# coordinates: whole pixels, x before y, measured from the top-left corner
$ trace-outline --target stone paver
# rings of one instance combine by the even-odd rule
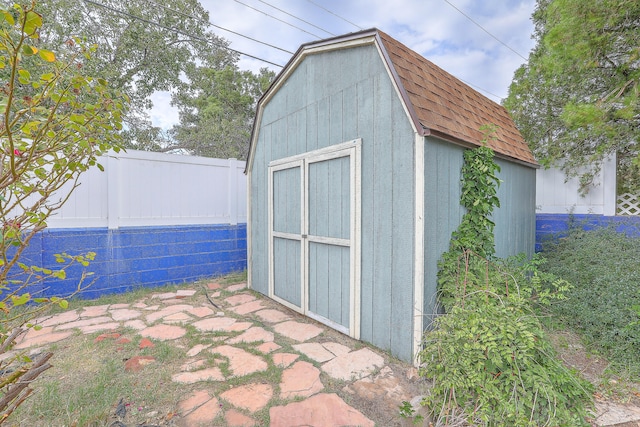
[[[181,290],[177,290],[176,295],[178,297],[189,297],[194,295],[198,292],[196,290],[190,289],[179,289]]]
[[[128,309],[118,309],[116,310],[110,310],[109,312],[113,320],[118,321],[122,321],[131,320],[141,316],[142,314],[140,311]]]
[[[600,415],[596,419],[596,425],[601,426],[622,426],[627,427],[627,424],[622,423],[630,423],[629,427],[631,427],[631,422],[640,421],[640,408],[627,406],[611,402],[595,401],[596,413]]]
[[[34,322],[42,327],[55,326],[73,321],[79,320],[80,316],[76,311],[70,311],[68,312],[61,313],[50,317],[45,320],[41,321]]]
[[[86,307],[81,311],[80,315],[83,317],[91,317],[104,316],[107,312],[109,305],[101,305],[97,306],[92,306]]]
[[[225,378],[221,371],[218,367],[214,367],[195,371],[190,371],[177,373],[172,376],[172,381],[175,382],[185,384],[193,384],[198,382],[207,381],[224,381]]]
[[[192,317],[187,314],[183,312],[178,312],[165,317],[161,320],[165,323],[175,324],[176,323],[188,323],[188,321],[192,320]]]
[[[221,410],[218,401],[215,397],[210,396],[208,391],[204,390],[193,393],[190,398],[180,404],[179,408],[184,417],[181,421],[180,425],[187,427],[195,427],[207,425],[211,425],[212,421],[216,418]]]
[[[281,311],[273,309],[264,309],[266,310],[261,310],[254,313],[263,321],[270,323],[277,323],[286,321],[291,320],[290,316]]]
[[[125,362],[125,370],[131,372],[137,372],[141,370],[146,366],[151,364],[155,362],[155,358],[151,356],[135,356]]]
[[[273,333],[262,328],[262,327],[255,326],[248,329],[244,332],[236,337],[226,341],[230,344],[235,344],[245,342],[245,343],[262,341],[263,342],[270,342],[274,340],[274,335]]]
[[[339,356],[322,365],[322,370],[330,376],[334,378],[346,381],[359,379],[365,377],[378,368],[384,367],[384,358],[368,348],[362,348],[362,349]]]
[[[280,386],[280,397],[284,399],[291,399],[297,397],[308,397],[321,391],[324,387],[319,377],[321,372],[310,363],[304,361],[300,361],[283,371]]]
[[[315,337],[324,331],[323,329],[315,325],[293,321],[287,321],[275,325],[274,330],[281,335],[288,337],[299,342],[303,342]]]
[[[19,350],[31,347],[35,347],[53,343],[61,341],[67,338],[73,334],[73,332],[70,331],[66,332],[52,332],[38,336],[26,339],[15,345],[14,348]]]
[[[197,344],[187,352],[187,356],[189,357],[193,357],[197,355],[203,350],[211,346],[209,345],[201,344]]]
[[[247,303],[256,300],[256,298],[252,295],[248,294],[244,293],[246,294],[239,294],[231,296],[225,299],[225,302],[230,305],[235,306]]]
[[[256,349],[262,353],[267,354],[272,352],[281,348],[282,347],[274,342],[266,342],[256,347]]]
[[[180,338],[186,334],[186,330],[183,328],[178,326],[161,324],[149,327],[139,332],[141,336],[152,338],[160,340],[172,340]]]
[[[312,426],[318,427],[353,426],[370,427],[374,427],[374,422],[352,407],[348,405],[340,398],[335,394],[319,394],[299,402],[291,403],[285,406],[272,407],[269,412],[270,416],[270,427]]]
[[[238,283],[240,284],[236,284],[228,286],[226,289],[229,292],[236,292],[244,289],[248,286],[247,285],[246,283]]]
[[[251,418],[233,409],[231,409],[225,413],[225,419],[227,427],[252,427],[256,425],[256,421]]]
[[[224,331],[229,331],[229,327],[231,327],[236,321],[235,319],[228,317],[215,317],[213,318],[207,318],[193,323],[192,325],[198,330],[203,332]]]
[[[80,331],[84,334],[89,334],[100,331],[104,331],[113,330],[117,329],[121,324],[117,322],[109,322],[105,323],[83,326],[79,327]]]
[[[301,344],[293,345],[294,349],[304,354],[308,357],[317,362],[322,363],[326,362],[334,358],[335,356],[332,352],[326,349],[322,344],[318,343],[303,343]]]
[[[401,405],[403,401],[409,401],[413,396],[409,395],[402,387],[400,381],[389,367],[386,366],[381,369],[379,373],[373,377],[366,377],[352,384],[345,387],[345,391],[358,394],[362,398],[372,401],[381,402],[385,402],[389,409],[393,408],[397,408]]]
[[[73,329],[77,328],[80,329],[86,326],[90,326],[102,323],[112,322],[112,318],[105,316],[101,316],[97,317],[94,317],[86,319],[74,321],[68,323],[60,324],[56,327],[56,330],[62,330]]]
[[[134,319],[136,320],[131,320],[124,323],[124,326],[130,328],[134,329],[138,331],[145,329],[148,325],[146,323],[139,319]]]
[[[272,355],[274,364],[279,367],[285,368],[291,365],[295,360],[299,358],[299,355],[290,353],[277,353]]]
[[[214,312],[211,308],[204,306],[200,306],[202,307],[195,307],[191,309],[187,310],[187,312],[199,318],[203,318],[211,315],[215,313]]]
[[[273,396],[273,388],[268,384],[250,384],[233,388],[221,394],[220,397],[236,407],[247,410],[253,413],[265,407]]]
[[[222,345],[208,350],[211,352],[226,357],[229,361],[229,368],[233,375],[238,377],[248,375],[257,372],[265,371],[268,367],[268,365],[265,360],[260,357],[247,352],[241,349],[227,345]]]
[[[154,323],[158,320],[170,315],[177,313],[181,311],[187,311],[194,308],[193,306],[184,304],[176,304],[178,305],[173,305],[165,307],[159,310],[155,310],[152,312],[146,315],[146,321],[150,323]]]
[[[264,308],[262,301],[258,300],[254,300],[256,301],[251,301],[231,308],[232,311],[239,315],[244,315],[260,310]]]

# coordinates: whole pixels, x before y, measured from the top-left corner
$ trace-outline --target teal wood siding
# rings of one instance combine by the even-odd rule
[[[404,360],[412,360],[414,228],[414,132],[375,46],[363,46],[343,50],[329,51],[305,57],[263,107],[251,170],[251,284],[256,291],[268,294],[268,205],[267,201],[268,165],[270,161],[330,146],[362,137],[361,178],[361,266],[360,337]],[[328,262],[348,262],[341,250],[326,254]],[[322,245],[315,245],[312,256],[324,256]],[[330,277],[331,271],[321,273],[333,281],[348,280],[342,277]],[[295,272],[283,276],[291,277]]]
[[[506,257],[522,253],[532,256],[534,252],[535,242],[535,185],[536,170],[533,168],[499,159],[498,163],[501,168],[499,175],[502,182],[497,193],[502,207],[494,211],[493,219],[496,224],[494,232],[496,248],[496,256],[501,257]]]
[[[424,328],[428,327],[436,311],[436,298],[438,263],[443,253],[448,250],[451,234],[458,227],[464,213],[464,209],[460,204],[461,185],[460,180],[464,149],[458,146],[428,137],[425,140],[425,196],[424,237],[425,241],[424,274],[425,279],[424,298],[424,315],[423,322]]]

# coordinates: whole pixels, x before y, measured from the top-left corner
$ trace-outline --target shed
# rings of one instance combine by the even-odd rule
[[[489,142],[501,167],[500,207],[494,214],[497,256],[533,252],[535,235],[535,159],[505,109],[381,31],[373,29],[302,45],[259,101],[246,168],[248,176],[248,286],[290,308],[346,334],[387,350],[400,359],[411,361],[419,349],[421,338],[436,309],[437,264],[464,212],[460,204],[460,175],[464,150],[481,144],[481,124],[498,124],[496,139]]]

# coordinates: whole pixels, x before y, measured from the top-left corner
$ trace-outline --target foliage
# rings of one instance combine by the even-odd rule
[[[577,223],[565,236],[557,240],[549,242],[543,246],[543,252],[548,261],[542,268],[547,272],[561,276],[575,285],[567,294],[567,299],[550,306],[550,312],[564,324],[578,332],[590,347],[606,356],[614,370],[623,371],[636,378],[640,375],[640,332],[639,321],[640,291],[637,285],[640,281],[640,272],[636,266],[640,257],[640,239],[628,236],[608,227],[585,231]],[[640,230],[629,227],[629,230],[637,235]]]
[[[273,73],[264,70],[257,74],[237,69],[238,54],[229,48],[229,42],[213,33],[209,27],[209,15],[198,0],[176,0],[170,3],[141,0],[122,1],[116,0],[85,1],[49,0],[43,4],[42,13],[52,21],[42,33],[43,43],[55,46],[75,35],[101,47],[85,65],[87,72],[108,80],[112,86],[126,93],[131,100],[130,107],[123,113],[124,127],[121,133],[126,148],[165,152],[169,151],[217,157],[242,157],[247,149],[255,103],[273,77]],[[159,91],[171,92],[172,103],[179,108],[180,123],[172,129],[165,129],[152,125],[148,112],[152,105],[151,95]]]
[[[62,206],[76,185],[80,173],[97,164],[97,157],[112,148],[118,149],[117,129],[121,129],[122,100],[115,95],[103,79],[93,79],[82,72],[85,63],[89,61],[96,47],[84,45],[77,40],[68,40],[56,53],[43,47],[39,37],[43,20],[33,5],[23,7],[16,5],[10,10],[0,10],[0,76],[3,84],[0,90],[0,107],[4,115],[0,127],[0,220],[2,227],[0,239],[0,355],[9,351],[17,338],[23,333],[36,312],[51,304],[67,307],[66,299],[45,298],[35,294],[50,277],[65,278],[65,269],[74,263],[87,264],[94,254],[78,255],[58,254],[55,261],[67,265],[56,270],[33,265],[23,256],[34,235],[46,227],[46,219]],[[31,393],[28,384],[48,366],[49,353],[33,361],[18,352],[0,362],[3,374],[0,380],[0,389],[5,393],[0,400],[0,423]]]
[[[434,386],[423,402],[435,415],[445,422],[452,416],[463,416],[471,425],[550,426],[572,426],[587,425],[585,418],[588,414],[591,386],[565,367],[558,360],[539,320],[531,309],[530,296],[538,296],[546,293],[547,297],[560,298],[567,286],[564,281],[529,281],[525,272],[536,276],[535,264],[526,264],[517,270],[493,263],[468,251],[463,254],[462,264],[469,268],[460,272],[460,289],[464,289],[446,315],[436,318],[433,330],[425,334],[424,349],[420,352],[421,374],[434,381]]]
[[[620,177],[635,178],[632,182],[619,178],[621,192],[640,190],[640,166],[638,162],[640,134],[640,34],[638,27],[640,16],[640,3],[632,1],[606,0],[539,0],[534,15],[536,46],[529,56],[529,61],[516,71],[505,104],[537,158],[545,166],[561,166],[569,176],[580,176],[583,191],[599,170],[602,160],[608,155],[617,153],[620,165]]]
[[[172,103],[180,109],[180,123],[172,128],[171,133],[174,141],[167,145],[167,149],[181,149],[197,155],[225,158],[247,158],[251,128],[258,99],[274,78],[274,72],[263,69],[257,75],[249,71],[240,71],[235,64],[214,55],[206,55],[206,62],[198,65],[192,64],[187,67],[185,73],[187,81],[181,83],[174,94]]]
[[[455,288],[456,279],[455,271],[459,269],[457,262],[460,253],[469,250],[484,257],[491,257],[495,252],[494,236],[493,232],[495,225],[491,218],[494,208],[501,206],[496,192],[500,182],[497,173],[501,170],[494,158],[494,153],[492,149],[486,146],[487,139],[494,136],[495,128],[491,126],[486,126],[481,129],[485,135],[483,146],[464,152],[464,161],[461,172],[461,204],[466,210],[459,226],[452,234],[449,251],[443,254],[439,267],[441,271],[439,277],[440,291],[439,295],[440,301],[447,310],[458,292]],[[455,283],[447,283],[451,280]]]
[[[497,169],[491,150],[481,147],[465,157],[461,203],[467,210],[460,227],[452,234],[450,250],[443,255],[438,275],[439,291],[446,313],[436,319],[424,338],[424,346],[419,355],[421,374],[434,382],[431,392],[422,402],[440,422],[448,423],[461,418],[472,425],[549,426],[568,426],[587,425],[585,420],[591,403],[590,385],[563,366],[557,358],[539,320],[532,309],[533,305],[547,304],[553,299],[561,299],[570,286],[567,282],[537,269],[544,261],[536,257],[529,261],[522,255],[513,259],[490,261],[494,251],[493,223],[489,217],[494,208],[499,205],[495,190],[499,182],[495,174]]]

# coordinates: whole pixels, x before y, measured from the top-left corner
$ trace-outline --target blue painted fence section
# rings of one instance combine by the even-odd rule
[[[614,227],[619,232],[623,232],[631,236],[640,237],[640,217],[636,216],[608,216],[592,214],[536,214],[536,252],[541,251],[545,242],[551,239],[564,236],[569,228],[575,226],[587,230],[599,227]]]
[[[122,227],[118,229],[99,228],[47,229],[33,238],[29,247],[23,254],[22,262],[51,269],[59,269],[62,264],[56,263],[54,254],[66,252],[71,255],[80,255],[91,251],[96,253],[96,259],[87,267],[76,265],[69,267],[65,280],[49,279],[39,289],[45,296],[64,296],[73,293],[77,288],[83,271],[92,272],[83,285],[93,284],[81,293],[81,298],[96,298],[101,295],[126,292],[141,287],[153,287],[167,284],[182,283],[243,270],[247,268],[246,224],[228,225],[214,225],[147,227]],[[33,294],[38,289],[30,288]]]

